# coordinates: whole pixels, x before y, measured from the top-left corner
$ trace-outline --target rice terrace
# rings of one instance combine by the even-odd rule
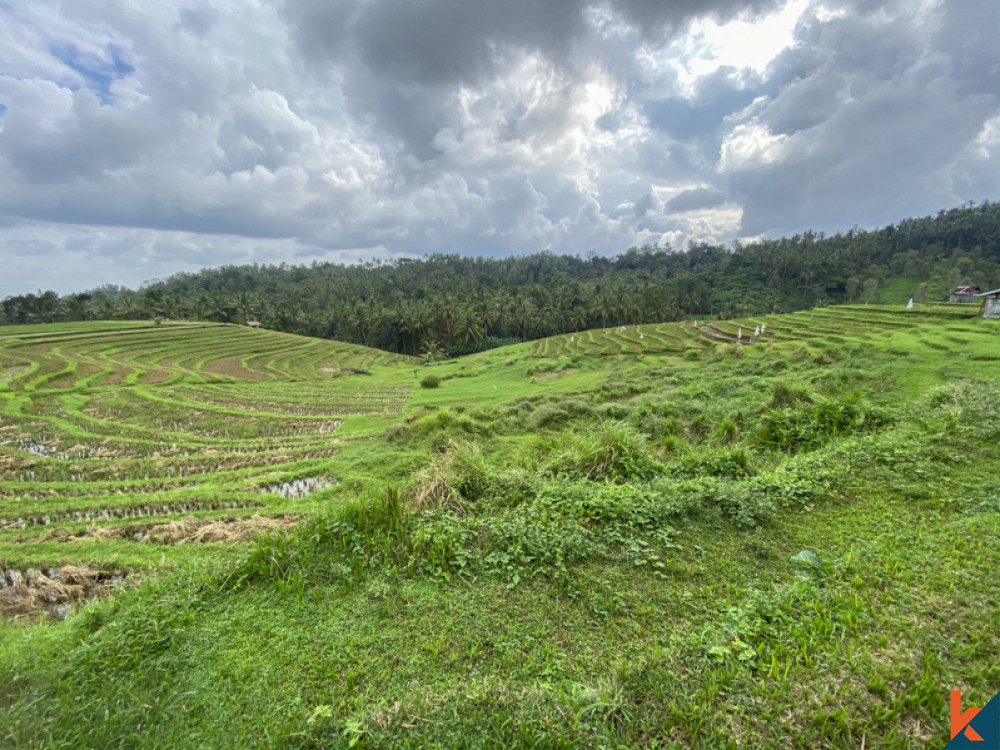
[[[732,319],[602,327],[435,361],[339,342],[227,324],[161,321],[97,321],[0,327],[0,687],[2,745],[21,747],[939,747],[948,742],[948,690],[961,689],[968,705],[984,705],[1000,682],[1000,521],[997,321],[980,318],[974,305],[849,305]]]

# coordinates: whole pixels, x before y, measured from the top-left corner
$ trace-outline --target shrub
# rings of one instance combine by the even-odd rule
[[[421,388],[438,388],[441,382],[441,378],[435,375],[426,375],[420,382]]]
[[[668,526],[668,520],[677,515],[676,508],[665,499],[662,493],[647,486],[604,484],[595,484],[588,482],[564,482],[547,484],[539,493],[538,504],[546,510],[579,519],[590,526],[599,526],[622,530],[652,530]]]
[[[605,403],[598,407],[596,411],[599,418],[607,420],[623,420],[627,418],[631,415],[632,409],[629,405],[618,403]]]
[[[559,404],[545,404],[534,411],[527,420],[527,427],[532,430],[562,426],[571,419],[569,411]]]
[[[946,429],[950,431],[968,430],[985,439],[996,439],[1000,434],[1000,426],[995,418],[1000,411],[1000,389],[995,381],[973,380],[965,380],[948,384],[933,391],[925,402],[933,411],[924,417],[938,422],[943,415]],[[920,407],[921,413],[926,409]]]
[[[742,478],[749,476],[754,473],[750,458],[745,448],[735,448],[724,450],[717,450],[688,454],[668,465],[666,471],[669,475],[679,478],[693,478],[707,476]]]
[[[527,421],[528,428],[534,430],[545,428],[553,428],[562,426],[575,419],[590,417],[593,415],[593,409],[585,402],[575,399],[566,399],[561,401],[542,405],[531,414]]]
[[[431,510],[441,512],[455,513],[461,516],[465,511],[465,504],[454,475],[455,445],[452,441],[449,448],[441,455],[430,462],[423,468],[414,474],[413,479],[405,488],[403,494],[409,505],[418,511]]]
[[[779,381],[774,387],[772,398],[769,404],[770,408],[779,408],[789,406],[799,402],[808,403],[812,403],[813,399],[806,389],[800,386],[787,384],[785,381]]]
[[[714,506],[738,528],[754,528],[764,523],[773,516],[775,509],[773,501],[765,494],[757,492],[747,482],[735,482],[712,477],[703,476],[676,484],[676,493],[685,500],[690,508]]]
[[[849,394],[839,399],[816,397],[810,404],[799,403],[794,406],[770,410],[760,416],[754,438],[758,443],[767,447],[790,451],[814,449],[837,437],[873,430],[886,424],[892,419],[888,413],[863,401],[858,394]]]
[[[662,468],[652,455],[644,436],[629,425],[621,422],[606,422],[589,434],[573,438],[563,451],[556,455],[547,468],[553,473],[578,473],[590,479],[609,479],[620,483],[634,479],[649,479],[661,472]]]

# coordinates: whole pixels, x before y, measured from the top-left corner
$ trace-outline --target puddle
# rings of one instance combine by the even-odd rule
[[[261,493],[279,495],[285,499],[299,499],[315,491],[339,485],[339,481],[325,476],[323,477],[309,477],[267,485],[260,488]]]
[[[63,619],[71,613],[74,605],[79,605],[88,599],[109,595],[124,582],[128,572],[116,570],[105,570],[85,565],[67,565],[57,568],[19,570],[12,568],[0,568],[0,615],[16,618],[35,616],[42,614],[54,619]]]

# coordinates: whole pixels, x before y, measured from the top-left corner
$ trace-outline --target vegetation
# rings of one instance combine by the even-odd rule
[[[0,303],[0,323],[167,318],[241,323],[254,318],[267,328],[314,337],[330,338],[412,355],[458,356],[561,333],[683,319],[729,318],[801,310],[847,302],[905,304],[911,297],[920,302],[945,301],[955,285],[974,284],[989,290],[1000,285],[1000,203],[984,202],[904,221],[873,232],[856,229],[831,236],[810,232],[792,237],[727,247],[699,244],[680,250],[655,246],[633,247],[615,258],[562,256],[542,253],[496,260],[445,255],[352,265],[316,264],[309,266],[235,266],[178,275],[135,291],[111,287],[60,298],[54,291],[10,297]]]
[[[978,319],[972,306],[918,304],[913,310],[861,304],[722,320],[601,327],[425,363],[368,348],[231,325],[128,321],[25,325],[0,332],[0,607],[0,745],[18,747],[803,747],[911,748],[946,744],[949,689],[961,688],[964,704],[982,706],[999,688],[1000,508],[995,469],[1000,457],[997,321]]]

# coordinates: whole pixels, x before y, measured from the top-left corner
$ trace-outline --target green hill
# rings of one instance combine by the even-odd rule
[[[365,347],[220,324],[95,322],[0,328],[0,745],[15,747],[856,747],[908,748],[948,742],[948,690],[963,689],[963,705],[985,705],[1000,684],[997,571],[1000,567],[998,326],[966,305],[856,305],[728,319],[605,327],[543,338],[430,364]]]

